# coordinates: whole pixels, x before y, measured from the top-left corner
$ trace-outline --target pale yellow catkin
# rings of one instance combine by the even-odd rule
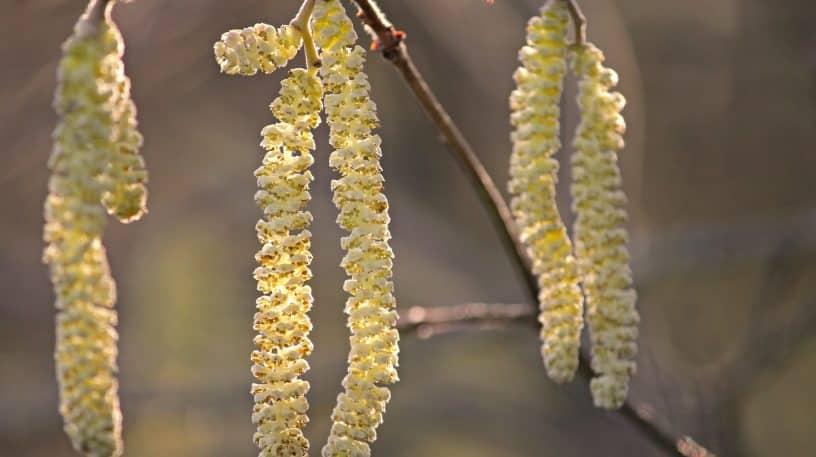
[[[139,151],[143,142],[142,136],[137,129],[136,107],[131,97],[131,81],[126,75],[123,61],[124,43],[120,33],[112,21],[108,21],[109,30],[107,39],[113,40],[116,44],[116,53],[109,54],[104,63],[107,67],[106,72],[113,76],[114,80],[110,82],[114,115],[117,120],[113,147],[110,152],[103,179],[106,189],[102,196],[102,202],[109,212],[122,222],[127,223],[140,219],[146,211],[147,191],[146,187],[147,173],[144,160]]]
[[[581,271],[587,306],[587,316],[592,345],[592,368],[597,375],[590,384],[595,406],[611,409],[621,407],[627,395],[629,378],[635,371],[639,316],[635,307],[636,295],[634,290],[627,247],[628,235],[626,229],[627,214],[625,209],[626,199],[622,189],[621,175],[617,162],[617,153],[623,147],[624,119],[620,114],[626,102],[621,93],[609,91],[617,85],[618,77],[613,70],[603,67],[603,53],[591,43],[575,48],[571,56],[573,71],[579,79],[578,102],[582,118],[574,139],[575,153],[572,162],[573,183],[571,188],[576,219],[574,230],[577,257]]]
[[[220,41],[214,43],[214,53],[222,72],[231,75],[239,74],[249,76],[262,72],[268,74],[285,65],[295,56],[302,45],[303,39],[301,31],[291,25],[284,25],[277,29],[273,26],[261,22],[251,27],[231,30],[223,34]]]
[[[530,19],[527,26],[527,44],[519,51],[519,58],[523,65],[515,71],[514,77],[517,87],[510,96],[513,151],[511,156],[509,190],[512,195],[511,208],[521,231],[521,239],[527,248],[533,263],[533,272],[538,276],[542,346],[541,351],[549,376],[557,382],[566,382],[572,379],[577,368],[583,319],[583,299],[579,285],[579,278],[570,240],[556,204],[556,187],[559,164],[553,156],[560,148],[560,103],[564,78],[566,73],[567,35],[569,20],[566,2],[555,0],[542,7],[541,14]]]
[[[116,312],[112,308],[116,299],[115,286],[101,239],[106,222],[105,210],[100,202],[106,189],[102,177],[118,132],[115,101],[115,88],[120,79],[111,62],[120,57],[116,33],[108,16],[100,22],[98,5],[92,2],[87,13],[76,23],[74,35],[63,44],[63,56],[58,67],[58,85],[55,96],[54,107],[60,119],[54,134],[54,148],[48,164],[53,173],[49,182],[49,193],[45,203],[44,260],[49,266],[56,297],[56,343],[55,356],[61,411],[65,429],[75,449],[87,456],[108,457],[122,455],[121,412],[119,407],[116,358],[117,354]]]
[[[396,303],[393,293],[392,270],[393,254],[388,242],[391,236],[389,230],[388,202],[383,192],[380,139],[373,131],[378,125],[375,106],[370,97],[370,87],[363,69],[365,51],[356,44],[357,36],[343,6],[337,0],[321,0],[316,3],[313,19],[316,43],[321,49],[321,69],[326,91],[324,103],[330,128],[330,143],[335,149],[330,158],[330,164],[342,177],[332,182],[333,200],[339,211],[338,224],[350,233],[340,241],[346,253],[341,264],[349,276],[343,287],[350,295],[345,307],[351,332],[348,372],[342,383],[345,391],[340,394],[332,414],[333,425],[327,443],[322,450],[323,457],[362,457],[371,455],[369,444],[376,440],[376,429],[381,422],[391,392],[385,385],[397,382],[398,342]]]
[[[319,114],[322,107],[322,84],[315,70],[295,69],[282,83],[279,97],[272,103],[271,108],[278,122],[262,129],[262,145],[267,151],[260,166],[255,172],[259,189],[254,198],[265,215],[256,225],[258,239],[263,245],[255,257],[259,265],[254,272],[258,290],[263,294],[257,301],[257,312],[254,317],[255,343],[256,349],[252,354],[252,372],[257,380],[251,388],[255,403],[252,420],[258,427],[253,439],[260,449],[259,457],[308,457],[309,443],[301,431],[308,421],[306,395],[310,384],[300,377],[310,368],[305,358],[312,352],[313,346],[308,336],[313,326],[307,315],[313,304],[312,291],[307,282],[312,276],[309,266],[312,260],[310,249],[311,234],[308,229],[313,217],[305,208],[311,197],[308,190],[313,177],[309,169],[314,161],[311,152],[315,147],[312,131],[320,122]]]
[[[269,106],[278,122],[263,127],[261,145],[266,151],[261,166],[255,170],[258,189],[254,199],[265,215],[256,225],[257,237],[262,246],[255,256],[258,265],[253,274],[262,295],[257,300],[253,327],[256,332],[251,370],[256,381],[250,389],[254,399],[252,421],[257,427],[253,440],[259,448],[259,457],[307,457],[310,445],[302,430],[309,420],[307,394],[311,385],[301,377],[310,369],[306,359],[314,347],[308,336],[313,327],[308,314],[314,302],[308,281],[312,278],[309,227],[313,217],[306,207],[311,198],[309,188],[313,176],[309,169],[314,162],[312,152],[315,148],[312,130],[319,125],[323,94],[322,82],[309,61],[310,69],[294,69],[282,82],[279,97]],[[264,24],[226,32],[214,46],[215,58],[225,74],[253,75],[260,71],[268,74],[287,64],[305,43],[310,46],[306,54],[315,54],[307,21],[312,7],[307,1],[293,23],[279,28]]]

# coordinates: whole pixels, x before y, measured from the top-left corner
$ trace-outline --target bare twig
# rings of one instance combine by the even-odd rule
[[[500,304],[468,303],[459,305],[430,308],[416,306],[401,314],[398,326],[402,334],[417,334],[418,338],[425,339],[440,334],[455,331],[473,329],[483,330],[505,328],[514,324],[528,325],[536,329],[537,325],[535,307],[527,304]]]
[[[491,221],[498,231],[507,252],[511,254],[517,270],[524,281],[531,300],[535,302],[538,294],[538,285],[525,249],[518,236],[518,231],[506,202],[471,146],[434,94],[412,60],[404,41],[406,35],[394,27],[372,0],[353,0],[359,8],[358,14],[374,40],[372,48],[382,52],[383,56],[394,65],[419,101],[430,119],[437,127],[479,193],[480,200],[489,213]],[[682,438],[676,433],[668,433],[660,429],[653,417],[645,413],[650,409],[636,407],[630,400],[617,412],[646,438],[669,455],[682,456],[677,447]],[[472,316],[465,319],[443,322],[427,328],[461,328],[464,321],[469,326],[478,323],[493,323],[510,320],[505,317],[497,320],[495,316],[483,319]],[[574,0],[569,0],[570,11],[576,26],[576,43],[583,38],[585,23],[584,17]],[[592,377],[586,354],[582,352],[580,375],[588,382]],[[412,325],[418,331],[423,325],[415,321]],[[536,306],[530,306],[530,315],[537,313]],[[485,307],[483,312],[496,311],[495,308]],[[425,317],[432,315],[429,310],[425,310]],[[414,314],[422,314],[417,310]]]

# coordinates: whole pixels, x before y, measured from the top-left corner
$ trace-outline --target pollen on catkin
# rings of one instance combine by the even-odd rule
[[[339,172],[342,177],[332,182],[333,200],[340,212],[336,222],[350,234],[340,241],[346,253],[341,265],[349,276],[343,287],[349,295],[345,308],[351,333],[348,372],[342,383],[345,391],[339,395],[332,416],[333,424],[328,441],[322,450],[323,457],[361,457],[371,455],[369,444],[376,440],[376,428],[381,422],[391,392],[383,385],[397,382],[398,342],[396,303],[393,293],[392,272],[393,253],[388,242],[390,238],[387,200],[383,192],[380,139],[372,130],[378,125],[375,105],[369,95],[370,87],[363,69],[365,50],[355,45],[357,37],[347,13],[337,0],[317,1],[313,18],[316,44],[321,48],[321,71],[326,89],[325,108],[330,129],[330,142],[335,150],[330,156],[330,166]]]
[[[140,219],[146,211],[147,189],[146,190],[147,174],[144,160],[139,151],[143,142],[142,136],[137,129],[136,108],[130,94],[131,82],[125,74],[123,59],[124,43],[120,33],[113,22],[108,21],[108,31],[105,38],[115,42],[116,52],[107,56],[104,64],[108,67],[106,71],[113,79],[109,82],[112,93],[111,103],[117,120],[113,146],[109,152],[108,163],[102,178],[106,189],[102,196],[102,202],[108,212],[125,224]]]
[[[620,113],[625,105],[625,99],[619,92],[609,92],[617,83],[617,73],[602,65],[604,58],[602,52],[591,43],[575,48],[571,55],[572,68],[579,80],[578,102],[582,118],[575,135],[572,165],[573,184],[571,189],[576,217],[574,232],[577,258],[582,275],[592,347],[592,369],[597,375],[590,383],[595,406],[611,409],[621,407],[627,395],[629,378],[635,371],[639,316],[635,307],[636,295],[634,290],[627,247],[628,235],[625,227],[627,216],[620,172],[617,162],[617,153],[623,146],[624,120]]]
[[[254,75],[259,71],[268,74],[285,65],[294,58],[302,44],[302,32],[291,25],[283,25],[278,29],[268,24],[258,23],[251,27],[232,30],[224,33],[219,41],[214,44],[214,53],[222,72],[231,75],[239,74],[249,76]]]
[[[553,156],[561,146],[560,140],[559,105],[566,70],[568,15],[566,1],[552,1],[542,8],[541,15],[531,18],[527,26],[527,44],[519,51],[519,58],[523,65],[515,71],[514,77],[517,87],[510,96],[513,151],[511,156],[509,190],[512,195],[511,208],[521,231],[521,240],[527,247],[533,263],[533,272],[538,276],[542,346],[541,351],[549,376],[558,383],[571,380],[577,368],[581,332],[583,325],[583,298],[578,284],[579,278],[570,240],[556,204],[556,184],[559,165]]]
[[[255,343],[256,349],[252,354],[252,372],[258,382],[253,384],[251,391],[255,402],[252,418],[257,427],[254,440],[261,450],[260,457],[308,456],[309,443],[301,431],[308,421],[306,395],[310,384],[300,377],[310,368],[305,359],[314,348],[308,337],[312,324],[307,314],[313,304],[312,291],[307,282],[312,276],[309,266],[312,260],[310,249],[311,234],[308,229],[313,216],[304,208],[310,200],[309,187],[313,177],[309,169],[314,161],[311,152],[315,147],[312,131],[320,122],[319,114],[322,107],[322,84],[315,70],[294,69],[283,82],[279,97],[270,106],[278,122],[264,127],[262,145],[267,151],[260,166],[255,172],[259,189],[254,199],[263,212],[265,217],[255,225],[259,241],[263,245],[255,257],[259,265],[254,272],[258,290],[263,294],[257,301],[257,312],[254,317]]]
[[[119,47],[109,17],[102,21],[90,16],[99,6],[92,2],[87,13],[76,23],[74,35],[63,44],[63,56],[58,67],[58,84],[53,105],[60,119],[53,135],[54,145],[48,165],[52,172],[45,207],[44,239],[46,243],[43,259],[48,265],[55,292],[57,309],[55,361],[59,387],[60,407],[65,430],[76,450],[93,457],[121,456],[121,413],[119,407],[116,358],[117,354],[116,312],[112,308],[116,299],[115,286],[101,239],[106,222],[105,210],[100,202],[106,189],[102,179],[118,130],[114,99],[118,75],[111,61],[119,57]]]

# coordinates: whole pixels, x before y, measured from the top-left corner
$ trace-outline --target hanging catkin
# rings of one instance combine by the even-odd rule
[[[115,328],[118,316],[112,308],[116,299],[115,286],[101,239],[106,222],[105,210],[100,203],[107,189],[105,177],[106,164],[117,150],[120,136],[119,100],[122,81],[120,37],[109,17],[111,4],[92,2],[75,27],[74,34],[63,44],[63,55],[58,68],[58,85],[55,96],[54,107],[60,119],[54,134],[54,148],[48,164],[52,172],[45,207],[44,260],[49,266],[56,297],[56,341],[55,358],[59,387],[60,407],[65,429],[75,449],[88,456],[105,457],[122,455],[121,418],[116,377],[117,335]]]
[[[345,391],[340,394],[332,415],[333,424],[328,441],[322,451],[323,457],[361,457],[370,455],[369,444],[376,439],[376,428],[381,422],[391,392],[382,384],[391,384],[399,380],[396,372],[399,334],[395,328],[397,318],[391,278],[393,253],[388,243],[390,237],[387,199],[383,193],[383,179],[380,162],[380,137],[372,132],[378,124],[376,108],[369,95],[370,87],[363,69],[365,50],[355,45],[357,38],[350,20],[342,5],[337,0],[321,0],[316,3],[313,21],[316,43],[321,48],[322,74],[326,89],[325,106],[330,132],[330,143],[335,149],[330,158],[330,166],[339,172],[342,177],[332,182],[333,200],[340,211],[337,221],[340,226],[351,233],[340,241],[346,254],[341,264],[349,276],[343,287],[350,295],[345,308],[351,333],[348,372],[342,383]]]
[[[279,97],[272,103],[271,108],[278,122],[264,128],[262,145],[267,151],[262,164],[255,172],[259,189],[254,198],[265,215],[256,225],[258,239],[264,245],[255,257],[259,265],[254,273],[259,291],[264,294],[258,300],[254,322],[256,350],[252,354],[252,372],[258,382],[251,387],[255,403],[252,420],[258,427],[253,439],[261,450],[258,456],[308,456],[309,443],[302,433],[303,426],[308,422],[306,394],[310,383],[300,378],[310,367],[305,359],[314,348],[308,337],[312,325],[307,314],[313,303],[311,288],[306,283],[312,276],[309,266],[312,259],[310,248],[311,233],[307,231],[313,216],[304,208],[311,198],[308,189],[313,177],[309,169],[314,161],[311,151],[315,148],[312,131],[319,123],[319,113],[322,107],[322,85],[314,70],[296,69],[283,81]]]
[[[601,51],[592,44],[586,44],[576,48],[572,54],[572,67],[579,80],[578,102],[582,117],[574,139],[575,153],[572,162],[573,185],[571,189],[576,220],[574,230],[577,257],[581,271],[587,306],[587,317],[592,343],[592,368],[597,375],[590,384],[595,405],[604,408],[618,408],[624,403],[627,394],[629,377],[634,373],[639,317],[635,308],[636,294],[633,288],[627,243],[625,196],[622,190],[621,175],[617,163],[617,153],[623,146],[624,120],[620,113],[626,103],[621,93],[609,91],[617,84],[617,73],[601,65],[604,59]]]
[[[251,354],[252,373],[256,380],[250,389],[254,399],[252,419],[257,428],[253,438],[260,450],[259,457],[307,457],[310,445],[302,431],[309,420],[307,394],[311,385],[301,377],[310,368],[306,360],[314,348],[308,336],[313,327],[308,314],[314,302],[308,281],[312,278],[309,227],[313,217],[306,207],[311,198],[309,188],[313,176],[309,169],[314,162],[312,151],[316,148],[312,131],[319,125],[323,94],[322,82],[317,74],[317,57],[308,22],[315,2],[307,0],[291,23],[278,29],[265,24],[225,33],[214,46],[215,58],[225,74],[253,75],[259,71],[269,73],[286,64],[304,45],[308,69],[295,68],[283,82],[278,96],[269,107],[278,121],[263,128],[261,146],[267,151],[260,167],[255,170],[258,189],[254,199],[265,215],[256,225],[257,237],[262,246],[255,256],[258,265],[253,274],[262,296],[257,299],[253,328],[257,333],[254,339],[255,349]]]
[[[570,241],[556,204],[556,184],[559,165],[553,156],[560,148],[560,102],[564,77],[566,73],[567,34],[569,19],[565,1],[555,0],[542,7],[541,15],[531,18],[527,26],[527,43],[518,54],[523,65],[513,74],[517,87],[510,96],[513,151],[511,157],[509,189],[512,195],[511,208],[521,231],[521,240],[527,247],[533,263],[533,272],[538,276],[542,346],[541,351],[549,376],[558,383],[571,380],[577,367],[583,318],[582,313],[583,300],[578,283],[579,279]]]
[[[141,134],[137,131],[136,108],[130,94],[131,84],[130,80],[126,75],[123,61],[124,45],[121,34],[112,21],[108,21],[110,39],[114,40],[116,45],[116,53],[107,55],[103,64],[108,67],[105,71],[114,77],[109,88],[112,92],[111,102],[114,116],[116,120],[114,142],[103,177],[105,191],[102,196],[102,201],[108,212],[125,224],[140,219],[146,211],[147,189],[146,190],[147,174],[144,160],[139,152],[143,141]]]
[[[302,44],[302,32],[291,25],[283,25],[279,29],[267,24],[259,23],[251,27],[231,30],[222,34],[221,40],[215,43],[214,50],[217,62],[220,66],[222,72],[231,75],[238,74],[248,76],[254,75],[259,71],[268,74],[285,65],[294,58]]]

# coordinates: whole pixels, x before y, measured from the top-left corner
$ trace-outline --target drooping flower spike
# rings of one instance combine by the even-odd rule
[[[131,97],[131,81],[125,74],[122,58],[124,50],[124,42],[120,33],[113,22],[109,20],[110,38],[116,41],[116,55],[109,55],[104,65],[110,65],[109,70],[115,78],[111,102],[114,108],[114,115],[117,119],[113,148],[110,153],[103,178],[105,190],[102,196],[102,202],[109,214],[115,216],[120,222],[127,223],[139,220],[146,212],[147,191],[146,187],[147,173],[144,160],[139,151],[143,142],[142,136],[137,129],[136,107]]]
[[[308,189],[313,177],[309,169],[315,160],[311,154],[315,146],[311,130],[317,127],[322,106],[322,84],[315,70],[294,69],[282,83],[280,95],[270,106],[279,122],[264,128],[262,145],[267,151],[262,164],[255,172],[259,189],[254,198],[266,217],[256,224],[258,239],[264,245],[255,257],[259,265],[254,272],[262,296],[258,299],[254,322],[256,350],[252,354],[252,372],[258,382],[251,387],[255,403],[252,419],[257,426],[254,440],[261,450],[260,456],[308,456],[309,442],[303,435],[302,428],[308,421],[306,395],[310,384],[300,377],[310,368],[305,359],[314,348],[308,337],[312,325],[307,314],[313,303],[311,288],[306,283],[312,276],[309,266],[312,259],[310,248],[311,234],[308,229],[313,216],[304,208],[311,198]]]
[[[248,76],[255,75],[258,71],[268,74],[284,66],[295,57],[303,42],[302,31],[291,25],[284,25],[277,29],[273,26],[261,22],[251,27],[231,30],[223,34],[220,41],[215,43],[214,50],[217,62],[220,66],[222,72],[231,75],[238,74]]]
[[[143,214],[146,196],[144,163],[138,153],[142,138],[136,129],[135,108],[129,94],[130,83],[124,72],[122,57],[124,47],[121,35],[109,16],[114,2],[93,0],[75,26],[74,33],[63,45],[63,56],[58,67],[58,84],[53,105],[60,120],[53,134],[54,146],[48,165],[52,172],[45,204],[44,253],[43,259],[48,265],[55,292],[57,313],[55,359],[64,427],[75,449],[87,456],[100,457],[120,456],[122,452],[121,421],[116,374],[117,370],[116,291],[102,240],[106,219],[106,209],[123,221],[135,220]]]
[[[635,307],[636,295],[634,291],[627,247],[625,196],[622,189],[621,175],[617,162],[617,154],[624,144],[622,136],[626,124],[620,113],[626,103],[621,93],[609,91],[617,84],[618,76],[614,71],[603,66],[603,53],[589,42],[575,48],[571,54],[572,69],[579,79],[578,102],[582,118],[575,135],[575,154],[572,161],[573,184],[571,189],[576,217],[574,232],[577,258],[580,267],[587,306],[587,315],[592,345],[592,367],[597,376],[590,384],[595,405],[604,408],[619,408],[627,396],[629,378],[635,371],[639,316]]]
[[[269,107],[278,121],[263,128],[261,145],[266,151],[260,167],[255,170],[258,189],[254,199],[265,216],[255,224],[257,236],[262,246],[255,256],[258,265],[253,274],[262,295],[257,300],[253,327],[256,332],[251,370],[256,380],[250,389],[254,399],[252,419],[257,428],[253,438],[260,450],[259,457],[307,457],[310,445],[302,431],[309,420],[307,394],[311,385],[301,377],[310,369],[306,359],[314,348],[309,336],[312,326],[308,314],[314,302],[309,282],[312,276],[309,266],[312,260],[310,224],[313,217],[306,207],[311,198],[309,188],[313,175],[309,169],[314,162],[311,152],[316,148],[312,131],[319,125],[323,94],[322,83],[317,73],[316,54],[308,22],[315,2],[305,1],[295,20],[277,30],[264,24],[238,31],[226,32],[214,46],[216,58],[224,73],[250,75],[260,72],[270,73],[293,58],[304,44],[308,69],[294,68],[283,82],[279,95]]]
[[[340,241],[346,254],[341,264],[349,276],[343,287],[349,294],[345,309],[351,331],[348,373],[343,381],[344,392],[340,394],[332,415],[333,424],[328,441],[321,452],[324,457],[361,457],[371,455],[369,444],[376,440],[376,428],[381,423],[390,392],[385,385],[397,382],[398,341],[396,304],[393,293],[392,272],[393,254],[388,242],[390,238],[387,200],[383,192],[380,139],[373,131],[378,125],[375,105],[369,95],[370,87],[363,69],[365,50],[356,45],[357,37],[346,11],[337,0],[318,0],[314,11],[313,24],[316,43],[321,50],[321,69],[326,91],[324,103],[330,128],[330,143],[335,149],[330,158],[330,166],[339,172],[342,177],[332,182],[333,200],[340,212],[336,222],[350,233]]]
[[[570,240],[556,204],[556,185],[559,166],[553,156],[560,148],[560,103],[564,78],[566,73],[567,36],[569,20],[566,2],[555,0],[542,7],[541,15],[531,18],[527,26],[527,44],[519,51],[519,58],[523,65],[513,74],[517,87],[510,96],[513,151],[511,156],[509,189],[512,195],[511,208],[521,231],[521,240],[526,245],[533,264],[533,272],[538,276],[542,346],[541,351],[549,376],[558,383],[572,380],[577,367],[581,332],[583,325],[583,298],[578,284],[579,278]]]

